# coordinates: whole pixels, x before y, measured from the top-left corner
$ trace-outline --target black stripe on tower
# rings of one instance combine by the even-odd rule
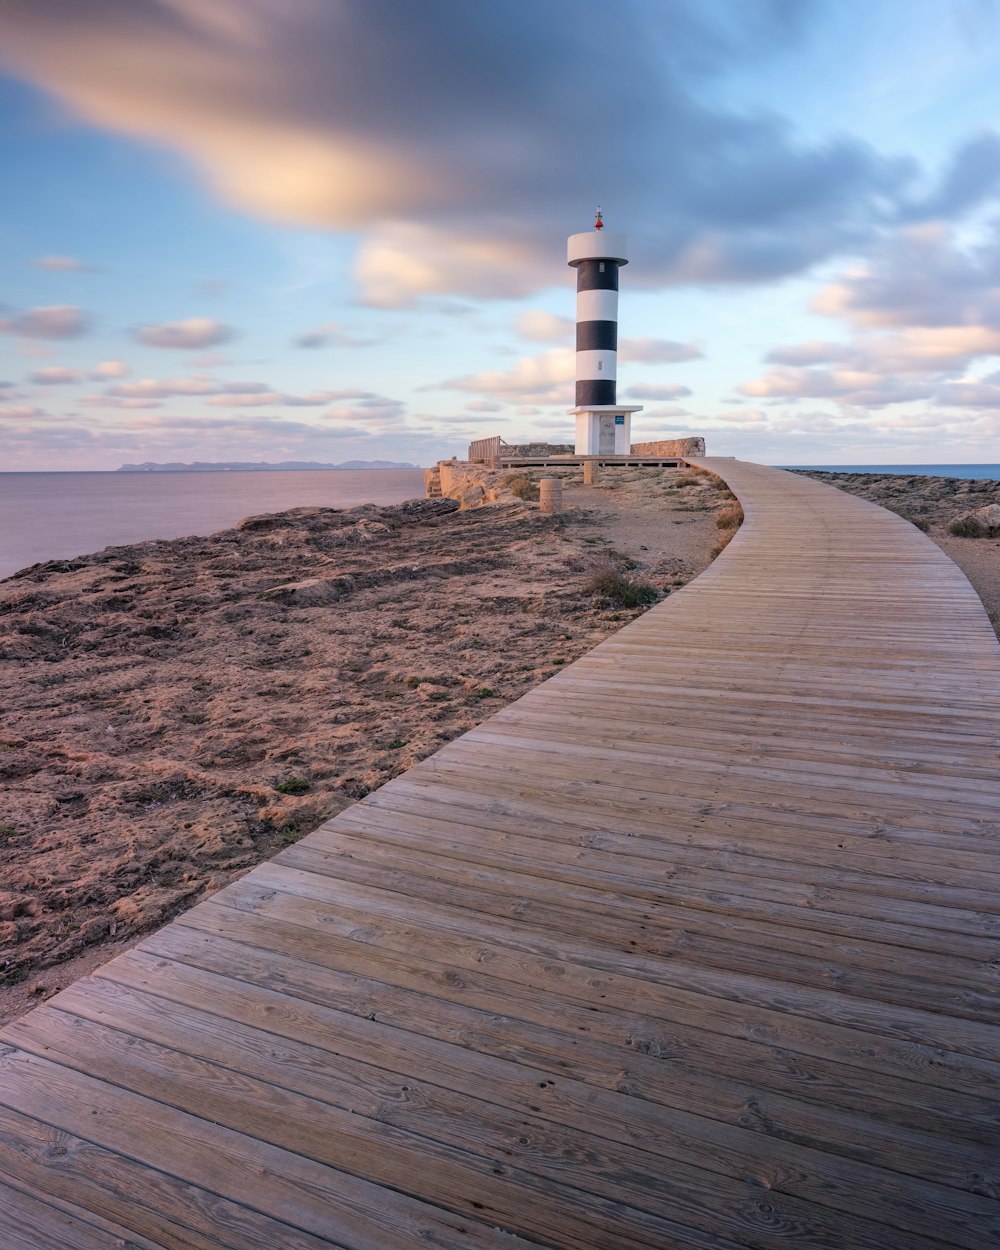
[[[609,320],[595,320],[576,323],[576,351],[594,350],[617,351],[617,322]]]
[[[619,266],[617,261],[587,259],[577,263],[577,291],[582,291],[598,289],[619,290],[618,272]]]
[[[597,406],[613,406],[616,402],[616,380],[592,379],[590,380],[577,380],[576,385],[576,406],[582,408],[591,408]]]

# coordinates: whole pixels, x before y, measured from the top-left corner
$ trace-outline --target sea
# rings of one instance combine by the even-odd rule
[[[213,532],[231,527],[245,516],[303,506],[353,507],[362,503],[393,504],[425,493],[421,469],[319,471],[121,473],[115,472],[0,473],[0,579],[37,562],[90,554],[109,546]],[[1000,480],[1000,464],[967,464],[963,465],[823,465],[795,466],[846,472],[942,476]]]
[[[149,540],[208,534],[231,527],[247,516],[303,506],[352,507],[364,503],[393,504],[425,494],[422,469],[356,470],[125,473],[119,472],[0,473],[0,579],[37,562],[88,555],[108,547]]]

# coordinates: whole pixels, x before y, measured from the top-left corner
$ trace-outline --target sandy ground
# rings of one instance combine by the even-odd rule
[[[440,501],[342,511],[310,508],[251,519],[215,535],[113,548],[81,559],[38,565],[0,583],[0,697],[6,712],[0,734],[0,1021],[12,1019],[427,755],[585,652],[640,612],[606,606],[586,588],[596,564],[609,560],[666,596],[706,568],[719,535],[712,513],[725,499],[708,478],[672,471],[607,471],[596,488],[566,482],[567,512],[550,519],[526,502],[455,513]]]

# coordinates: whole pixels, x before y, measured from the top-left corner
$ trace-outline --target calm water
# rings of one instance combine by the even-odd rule
[[[899,474],[917,476],[935,476],[978,479],[988,478],[1000,481],[1000,464],[943,464],[941,465],[814,465],[780,466],[791,468],[807,468],[839,472]]]
[[[424,495],[422,470],[386,470],[186,473],[182,472],[155,474],[100,472],[60,473],[0,473],[0,578],[36,562],[93,553],[109,546],[213,532],[230,527],[246,516],[310,505],[349,507],[368,502],[389,504]]]

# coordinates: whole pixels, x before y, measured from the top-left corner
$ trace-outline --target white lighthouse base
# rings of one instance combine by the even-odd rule
[[[642,410],[642,406],[622,406],[609,405],[586,408],[577,407],[568,411],[576,418],[575,455],[629,455],[631,446],[631,414]]]

